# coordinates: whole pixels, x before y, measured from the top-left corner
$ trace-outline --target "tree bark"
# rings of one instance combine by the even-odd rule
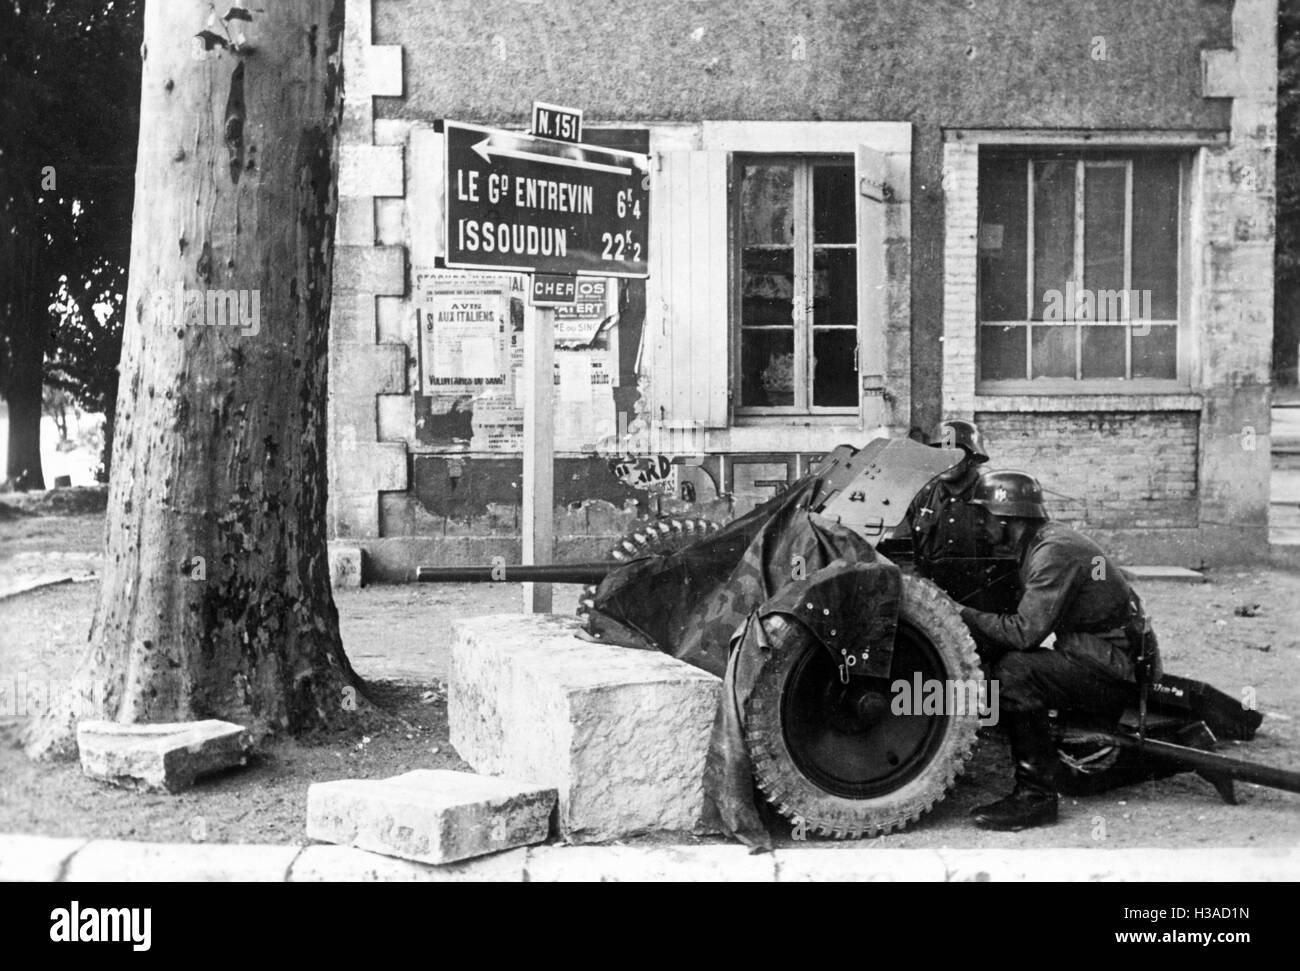
[[[10,408],[5,478],[14,489],[44,489],[40,444],[44,358],[49,339],[48,314],[36,295],[38,284],[35,269],[41,242],[34,231],[35,188],[39,180],[39,168],[29,157],[12,158],[20,153],[21,140],[11,132],[9,139],[0,139],[0,318],[0,339],[7,335],[10,345],[6,372],[0,375],[0,390]],[[6,76],[0,82],[8,85],[11,79]],[[5,110],[6,118],[15,113]]]
[[[208,24],[209,4],[188,0],[149,0],[145,15],[144,70],[130,276],[109,494],[106,566],[98,607],[74,693],[44,715],[29,740],[28,754],[39,757],[71,752],[76,718],[99,717],[142,723],[217,717],[248,725],[256,736],[338,723],[354,708],[358,682],[342,649],[330,586],[326,538],[326,371],[336,186],[336,143],[341,109],[343,0],[284,0],[253,7],[253,22],[231,21],[230,34],[246,33],[250,50],[195,59],[191,40],[203,28],[224,36],[222,21]],[[214,291],[241,291],[243,308],[260,311],[242,327],[217,323],[224,301]],[[177,288],[205,294],[198,313],[176,302]]]
[[[15,339],[11,347],[11,364],[13,371],[9,377],[6,397],[9,413],[6,477],[11,487],[17,490],[45,489],[41,456],[42,385],[45,350],[39,329],[21,323],[10,332]]]

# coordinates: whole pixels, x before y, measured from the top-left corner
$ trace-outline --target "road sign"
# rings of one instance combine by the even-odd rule
[[[582,110],[540,102],[534,102],[532,134],[541,137],[575,143],[581,143]]]
[[[649,238],[649,160],[647,155],[554,140],[450,121],[443,123],[446,141],[446,265],[453,268],[508,269],[513,271],[645,278],[648,274]]]
[[[571,305],[576,303],[577,283],[576,277],[562,275],[537,273],[532,277],[531,298],[532,305],[538,307]]]

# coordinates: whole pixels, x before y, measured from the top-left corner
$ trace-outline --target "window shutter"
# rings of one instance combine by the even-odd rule
[[[888,424],[891,412],[884,394],[887,371],[886,340],[888,321],[888,304],[886,240],[887,206],[890,196],[888,163],[884,154],[866,146],[858,146],[856,153],[858,248],[859,377],[862,425],[867,428]]]
[[[727,153],[719,151],[668,151],[658,155],[659,165],[651,195],[653,239],[648,292],[646,347],[651,351],[650,395],[653,417],[672,426],[726,427],[728,419],[729,339]]]

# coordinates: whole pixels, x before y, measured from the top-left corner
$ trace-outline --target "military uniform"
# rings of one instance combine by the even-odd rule
[[[969,503],[980,474],[972,468],[959,482],[951,483],[936,479],[919,492],[912,502],[896,538],[911,538],[918,569],[924,574],[926,562],[949,557],[971,558],[989,556],[987,545],[982,539],[982,511]]]
[[[963,608],[962,616],[982,644],[1001,654],[993,659],[993,676],[998,679],[1001,702],[1008,711],[1028,712],[1070,708],[1092,710],[1115,718],[1135,696],[1135,664],[1129,637],[1130,625],[1141,622],[1141,602],[1116,564],[1090,538],[1057,522],[1043,522],[1025,536],[1020,565],[1022,595],[1015,614],[994,614]],[[1056,634],[1055,650],[1042,649],[1040,645],[1052,633]]]

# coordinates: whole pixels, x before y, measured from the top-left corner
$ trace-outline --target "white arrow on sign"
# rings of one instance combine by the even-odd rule
[[[473,151],[491,165],[491,156],[498,156],[514,158],[554,165],[558,165],[613,173],[632,177],[634,171],[629,168],[582,160],[490,146],[491,138],[490,136],[471,146]]]

